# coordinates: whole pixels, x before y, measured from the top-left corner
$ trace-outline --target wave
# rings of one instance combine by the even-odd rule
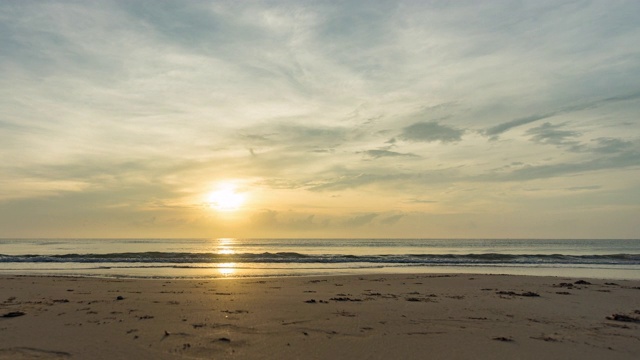
[[[401,264],[410,265],[494,265],[507,264],[520,265],[582,264],[589,265],[640,265],[640,254],[624,254],[595,255],[533,254],[529,255],[496,253],[468,254],[424,254],[382,255],[365,255],[361,256],[347,254],[333,255],[312,255],[293,252],[224,254],[210,253],[158,252],[126,252],[124,253],[89,254],[33,255],[0,255],[0,263],[158,263],[191,264],[250,263],[298,263],[303,264],[320,263],[324,264],[339,263]]]

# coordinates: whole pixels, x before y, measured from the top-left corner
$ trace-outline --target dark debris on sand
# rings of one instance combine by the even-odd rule
[[[555,287],[559,287],[571,289],[574,288],[574,284],[572,283],[563,282],[561,283],[552,285]]]
[[[438,301],[431,299],[433,298],[425,297],[408,297],[404,300],[411,302],[436,302]]]
[[[512,338],[506,337],[494,337],[493,340],[505,342],[513,342],[514,340]]]
[[[610,316],[605,317],[609,320],[624,322],[640,323],[640,319],[639,317],[631,316],[623,314],[613,314]],[[637,309],[635,313],[638,313]]]
[[[310,299],[303,302],[313,304],[317,303],[321,303],[325,304],[329,302],[324,300],[320,300],[316,301],[315,299]]]
[[[541,296],[537,293],[529,291],[521,293],[517,293],[512,291],[499,291],[495,294],[502,295],[516,296],[529,297],[539,297]]]
[[[22,316],[27,314],[21,311],[15,311],[13,312],[9,312],[2,315],[3,318],[10,318]]]
[[[346,302],[359,302],[363,300],[358,298],[342,297],[334,297],[329,299],[333,301]]]
[[[541,340],[547,342],[559,342],[561,341],[557,339],[549,336],[542,335],[538,337],[531,337],[531,339]]]
[[[562,282],[558,284],[554,284],[553,286],[556,287],[560,287],[565,288],[572,289],[576,286],[574,285],[591,285],[593,284],[589,282],[584,280],[578,280],[572,283],[566,282]]]

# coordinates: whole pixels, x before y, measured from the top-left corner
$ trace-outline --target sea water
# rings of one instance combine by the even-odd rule
[[[403,273],[481,273],[535,275],[621,279],[640,279],[640,239],[615,240],[605,239],[579,240],[555,239],[253,239],[215,238],[211,239],[0,239],[0,274],[8,274],[142,278],[197,278],[250,277]]]

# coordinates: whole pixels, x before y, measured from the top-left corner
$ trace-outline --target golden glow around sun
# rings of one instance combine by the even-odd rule
[[[246,200],[246,195],[242,193],[237,192],[235,184],[222,184],[214,191],[208,194],[207,198],[207,202],[211,208],[220,211],[229,212],[239,210]]]

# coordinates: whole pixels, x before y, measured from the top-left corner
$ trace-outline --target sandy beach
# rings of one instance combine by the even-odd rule
[[[397,275],[198,280],[134,280],[54,277],[0,276],[0,359],[232,359],[420,359],[493,359],[497,358],[522,359],[635,359],[640,353],[640,281],[494,275],[422,275]]]

